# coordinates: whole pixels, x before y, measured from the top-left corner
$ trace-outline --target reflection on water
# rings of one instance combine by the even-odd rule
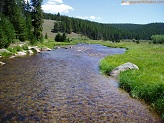
[[[35,55],[24,58],[20,58],[12,59],[5,61],[7,64],[0,67],[0,122],[15,122],[13,121],[29,123],[30,122],[35,122],[66,123],[82,123],[80,122],[91,123],[95,122],[98,123],[114,122],[129,123],[140,122],[145,123],[160,122],[159,118],[152,115],[149,111],[147,106],[136,100],[130,98],[128,94],[123,91],[119,90],[117,86],[117,82],[113,79],[109,77],[99,74],[98,66],[100,59],[110,54],[124,53],[126,51],[124,49],[108,48],[104,46],[100,45],[93,45],[79,44],[69,49],[60,49],[54,50],[50,52],[44,52],[40,54]]]

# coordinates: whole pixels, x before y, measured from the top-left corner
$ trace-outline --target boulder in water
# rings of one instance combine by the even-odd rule
[[[41,51],[51,51],[51,49],[46,47],[42,48],[41,47]]]

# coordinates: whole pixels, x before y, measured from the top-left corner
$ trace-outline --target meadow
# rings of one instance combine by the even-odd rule
[[[135,64],[139,67],[139,70],[132,70],[126,71],[121,73],[118,78],[119,82],[119,86],[129,92],[132,97],[145,100],[148,103],[159,113],[161,114],[164,119],[164,45],[154,44],[149,44],[146,42],[142,42],[138,44],[131,42],[123,42],[119,43],[105,43],[106,46],[115,47],[120,47],[128,49],[125,53],[125,54],[114,55],[105,57],[105,58],[100,61],[100,71],[106,74],[109,74],[112,69],[122,64],[127,62],[131,62]]]

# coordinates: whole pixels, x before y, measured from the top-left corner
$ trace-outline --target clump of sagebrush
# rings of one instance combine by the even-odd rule
[[[154,44],[159,44],[157,43],[161,44],[164,44],[164,35],[152,35],[151,38],[152,39]]]
[[[118,44],[109,44],[112,45],[118,45],[118,47],[122,46],[126,46],[129,50],[124,54],[109,56],[100,61],[100,68],[104,73],[108,73],[114,68],[122,64],[127,62],[131,62],[135,64],[139,67],[139,70],[134,70],[126,71],[121,73],[118,78],[120,87],[124,89],[128,92],[129,92],[132,97],[137,98],[143,99],[150,104],[162,115],[164,115],[164,68],[163,70],[164,62],[164,46],[162,45],[157,45],[145,43],[136,44],[128,43],[122,43]]]

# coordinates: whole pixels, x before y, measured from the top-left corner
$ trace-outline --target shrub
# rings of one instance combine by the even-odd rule
[[[152,35],[151,38],[152,39],[154,44],[158,43],[159,44],[163,44],[164,42],[164,35]]]

